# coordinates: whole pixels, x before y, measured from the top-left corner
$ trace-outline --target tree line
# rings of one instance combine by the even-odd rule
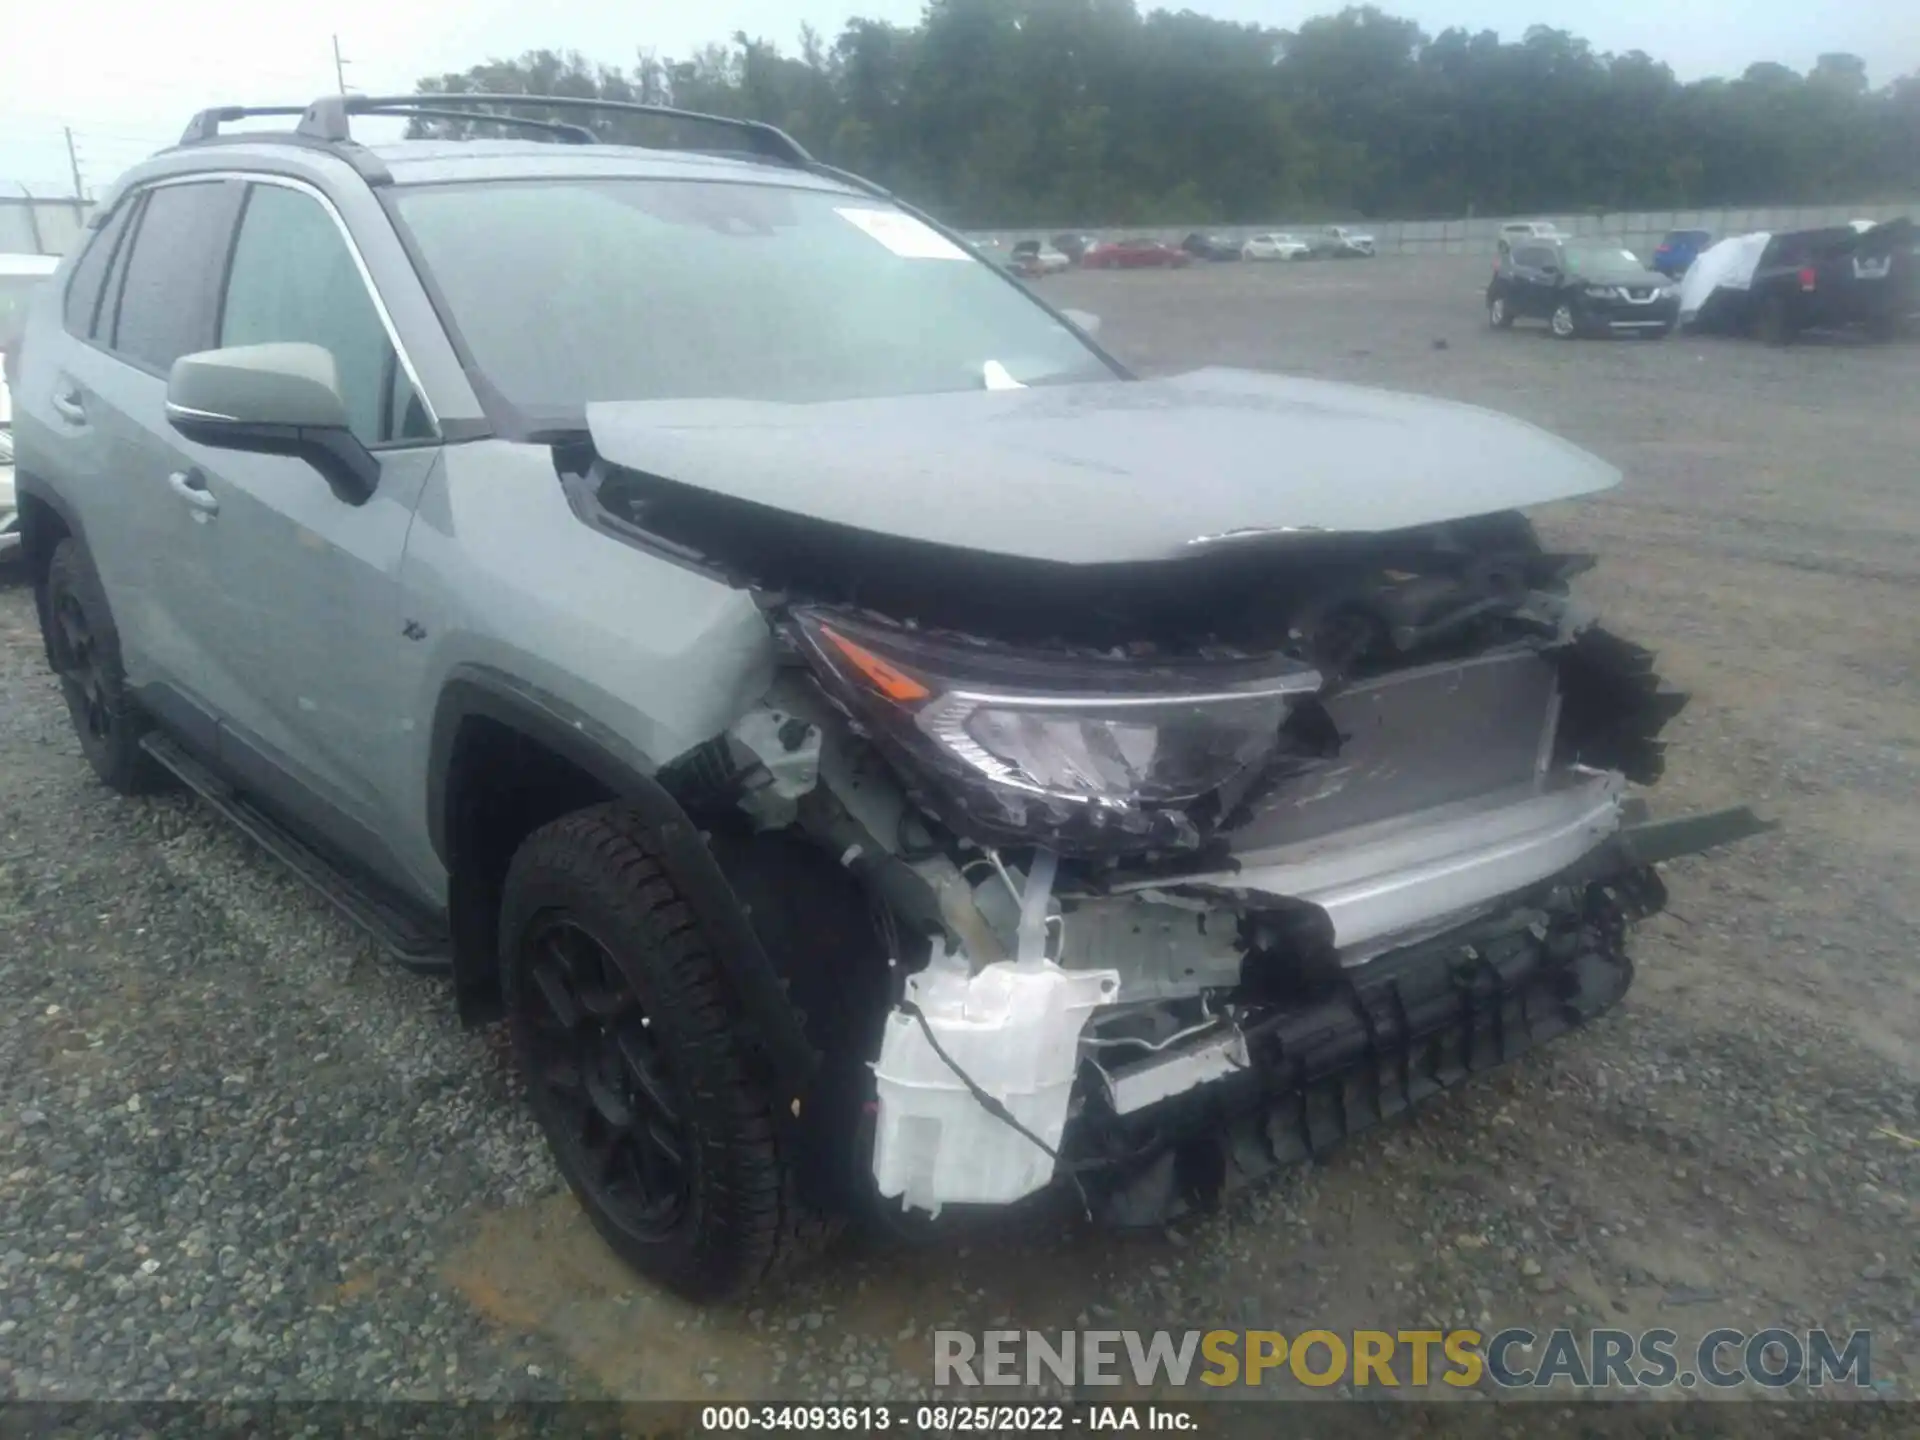
[[[1229,223],[1291,218],[1395,218],[1913,199],[1920,194],[1920,71],[1873,89],[1860,56],[1826,53],[1807,74],[1761,60],[1738,76],[1681,83],[1667,65],[1641,51],[1605,55],[1568,31],[1536,25],[1516,42],[1454,28],[1429,37],[1416,23],[1365,5],[1307,21],[1293,31],[1137,7],[1132,0],[931,0],[918,26],[851,18],[833,41],[805,27],[793,52],[741,33],[678,60],[642,48],[629,66],[544,49],[421,81],[426,92],[503,91],[634,100],[774,122],[827,162],[859,172],[958,225]],[[594,117],[602,138],[647,141],[649,122]],[[449,134],[463,123],[417,119],[412,134]]]

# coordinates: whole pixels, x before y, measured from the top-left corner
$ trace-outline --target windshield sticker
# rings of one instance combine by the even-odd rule
[[[910,259],[965,260],[971,258],[963,249],[920,220],[898,211],[836,206],[836,213],[875,239],[895,255]]]

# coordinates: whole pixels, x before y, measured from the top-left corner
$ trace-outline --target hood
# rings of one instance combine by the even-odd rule
[[[1636,287],[1662,287],[1672,283],[1669,277],[1657,271],[1643,267],[1633,272],[1622,272],[1595,278],[1586,282],[1597,285]]]
[[[1620,479],[1613,466],[1536,427],[1474,406],[1372,389],[1234,370],[1210,369],[1168,378],[803,404],[733,400],[618,402],[589,404],[585,415],[595,449],[607,462],[701,490],[863,532],[986,553],[1074,565],[1124,564],[1186,557],[1210,545],[1290,532],[1382,533],[1521,508],[1605,490]]]

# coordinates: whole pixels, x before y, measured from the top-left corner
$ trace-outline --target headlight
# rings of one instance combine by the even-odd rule
[[[1036,654],[988,644],[940,638],[841,614],[807,610],[794,615],[795,638],[831,694],[922,787],[954,829],[988,841],[1041,840],[1066,853],[1110,853],[1191,846],[1203,839],[1193,814],[1218,812],[1209,797],[1258,772],[1275,753],[1290,706],[1321,687],[1319,672],[1291,659],[1161,662],[1072,654]]]
[[[1585,287],[1585,293],[1589,298],[1604,299],[1614,298],[1616,291],[1614,286],[1590,285]]]

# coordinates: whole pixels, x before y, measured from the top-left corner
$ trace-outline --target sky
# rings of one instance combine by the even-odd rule
[[[537,48],[574,49],[593,60],[626,66],[643,46],[671,58],[741,30],[791,49],[804,21],[831,38],[853,14],[907,23],[918,19],[924,0],[712,0],[666,7],[621,0],[414,0],[335,0],[323,7],[260,6],[213,0],[196,7],[146,5],[137,0],[62,0],[11,6],[0,40],[0,182],[24,183],[38,192],[72,193],[65,130],[73,131],[84,186],[99,191],[121,170],[176,138],[195,110],[220,103],[301,103],[335,88],[333,36],[338,33],[348,86],[365,91],[409,92],[418,78]],[[1873,85],[1920,69],[1920,5],[1910,0],[1613,0],[1603,7],[1556,7],[1539,0],[1382,0],[1381,9],[1416,21],[1431,34],[1454,25],[1517,40],[1532,23],[1553,23],[1582,36],[1603,52],[1640,49],[1669,64],[1683,80],[1740,72],[1756,60],[1772,60],[1804,72],[1823,51],[1846,51],[1864,56]],[[1341,0],[1173,0],[1169,7],[1283,28],[1340,8]]]

